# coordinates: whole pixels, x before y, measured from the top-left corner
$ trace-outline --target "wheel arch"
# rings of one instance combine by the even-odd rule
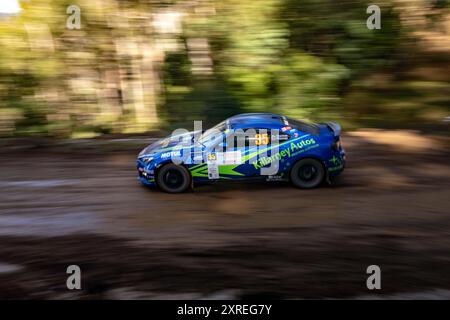
[[[291,166],[289,169],[288,174],[289,180],[291,176],[291,172],[296,163],[302,160],[307,159],[312,159],[318,161],[322,166],[324,170],[325,175],[324,176],[324,181],[325,179],[328,183],[329,181],[329,177],[327,168],[325,163],[324,160],[316,156],[312,155],[311,156],[301,157],[296,160]]]
[[[159,188],[158,179],[157,179],[159,171],[165,166],[169,164],[174,164],[171,159],[168,159],[158,164],[155,169],[155,183]],[[191,181],[191,186],[192,188],[193,181],[193,177],[191,172],[187,166],[183,163],[177,165],[184,167],[187,171],[190,177]]]

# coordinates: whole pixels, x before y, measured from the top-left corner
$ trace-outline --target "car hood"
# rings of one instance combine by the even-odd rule
[[[152,156],[158,153],[171,151],[171,149],[177,146],[181,146],[183,142],[189,142],[193,145],[195,136],[200,134],[200,131],[194,131],[186,133],[177,135],[171,135],[167,137],[161,139],[151,144],[142,150],[139,154],[139,158],[147,156]]]

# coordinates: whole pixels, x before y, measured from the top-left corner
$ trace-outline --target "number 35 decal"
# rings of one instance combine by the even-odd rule
[[[268,134],[256,134],[255,137],[255,143],[257,146],[262,145],[268,145],[269,143],[269,141]]]

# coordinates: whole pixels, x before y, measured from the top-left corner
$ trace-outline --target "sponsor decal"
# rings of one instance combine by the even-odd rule
[[[281,175],[269,175],[268,177],[267,175],[266,181],[283,181],[286,179]]]
[[[161,158],[164,159],[176,157],[181,157],[181,151],[173,151],[169,152],[166,152],[161,154]]]
[[[272,134],[271,136],[271,140],[276,140],[274,139],[281,140],[288,140],[289,138],[289,136],[285,134],[279,134],[281,135],[276,134]]]
[[[242,164],[242,154],[240,150],[236,150],[238,151],[231,151],[223,152],[211,153],[207,155],[208,162],[213,161],[220,165]]]
[[[208,162],[207,160],[208,175],[208,179],[219,179],[219,172],[217,159],[217,155],[215,153],[211,153],[207,155]]]
[[[211,153],[207,155],[208,179],[219,179],[220,173],[227,174],[235,174],[240,175],[232,170],[234,168],[227,168],[223,166],[225,166],[242,164],[242,158],[241,151],[230,151],[226,152]],[[219,165],[221,166],[219,169]]]
[[[314,138],[310,138],[312,139],[302,140],[298,142],[291,142],[289,147],[269,157],[262,157],[252,163],[255,169],[259,169],[268,165],[275,161],[279,161],[284,158],[289,158],[298,154],[306,151],[318,146]]]
[[[341,170],[343,168],[343,164],[341,160],[338,157],[334,156],[332,158],[328,160],[329,162],[333,164],[333,166],[328,168],[328,171],[331,172]]]
[[[203,156],[201,155],[197,155],[193,157],[193,162],[196,163],[202,163],[203,161]]]
[[[343,165],[340,165],[336,167],[332,167],[328,168],[328,171],[331,172],[337,171],[342,169],[343,167]]]
[[[341,163],[340,159],[335,156],[334,156],[328,161],[331,162],[332,162],[334,166],[339,165]]]

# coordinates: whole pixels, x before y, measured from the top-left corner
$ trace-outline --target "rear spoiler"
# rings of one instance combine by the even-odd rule
[[[327,127],[332,131],[335,137],[339,137],[341,133],[341,126],[336,122],[326,122]]]

